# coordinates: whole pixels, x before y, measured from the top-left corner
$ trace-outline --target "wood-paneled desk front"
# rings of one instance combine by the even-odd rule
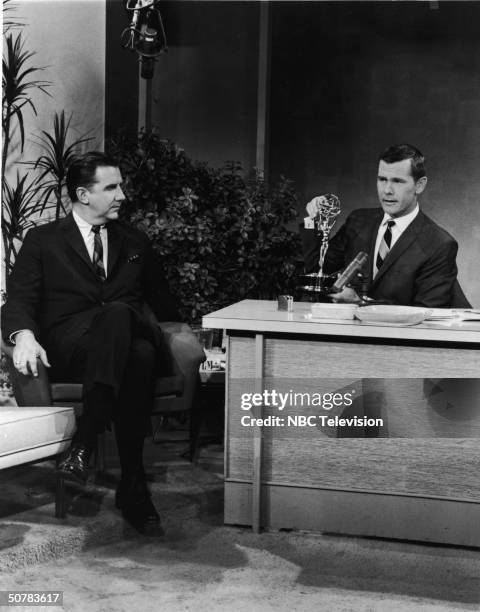
[[[292,313],[277,311],[276,302],[246,300],[203,317],[203,327],[227,329],[225,523],[275,528],[291,528],[480,546],[480,430],[478,382],[480,367],[480,323],[424,323],[415,326],[369,325],[355,321],[319,322],[308,319],[310,304],[296,302]],[[303,391],[306,404],[293,402],[281,411],[280,393]],[[262,394],[263,406],[247,408],[254,392]],[[362,427],[352,418],[369,418]],[[260,424],[256,418],[278,417]],[[339,402],[327,403],[335,394]],[[274,399],[271,393],[273,388],[279,393]]]

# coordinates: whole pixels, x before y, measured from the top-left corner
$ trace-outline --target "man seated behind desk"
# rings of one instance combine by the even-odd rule
[[[7,301],[2,310],[2,330],[5,341],[14,344],[13,359],[15,368],[24,375],[37,375],[37,356],[51,371],[53,381],[83,382],[83,412],[70,449],[59,467],[65,477],[84,483],[87,478],[88,461],[96,443],[96,437],[111,419],[114,424],[122,475],[115,502],[127,520],[141,532],[159,525],[159,517],[148,493],[143,465],[143,442],[148,429],[153,396],[157,350],[161,344],[160,331],[142,317],[142,305],[147,302],[159,320],[181,320],[159,270],[158,262],[146,235],[118,221],[119,210],[125,197],[121,189],[122,177],[117,162],[102,153],[91,152],[77,158],[68,168],[67,189],[72,202],[72,212],[63,219],[31,229],[26,236],[9,280]]]
[[[346,267],[361,250],[369,255],[364,274],[369,297],[394,304],[430,307],[449,307],[466,308],[470,307],[457,281],[456,257],[458,245],[454,238],[419,209],[418,197],[425,189],[427,184],[424,157],[419,150],[408,144],[390,146],[379,158],[377,188],[381,208],[355,209],[330,242],[324,267],[324,273],[332,274]],[[305,265],[307,272],[318,271],[318,262],[320,238],[315,230],[306,229],[302,231],[304,245]],[[360,299],[354,288],[348,287],[334,296],[336,301],[356,302]],[[319,210],[317,197],[307,204],[307,212],[311,218],[315,218]]]

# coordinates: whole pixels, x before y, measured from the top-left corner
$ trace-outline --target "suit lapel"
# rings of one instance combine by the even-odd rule
[[[378,229],[383,218],[383,211],[379,209],[375,210],[375,214],[373,214],[370,222],[369,233],[366,237],[365,248],[369,257],[366,266],[368,273],[367,282],[369,277],[371,280],[373,277],[373,260],[376,240]]]
[[[403,253],[414,243],[421,231],[424,220],[424,214],[420,211],[416,217],[401,235],[388,254],[385,260],[373,281],[373,285],[376,285]]]
[[[108,243],[108,250],[107,273],[107,280],[111,273],[118,259],[124,239],[124,235],[119,225],[115,222],[111,222],[107,225]]]
[[[369,249],[368,253],[369,257],[369,261],[372,262],[374,257],[375,245],[379,227],[384,215],[383,211],[380,209],[374,217],[374,222],[371,227],[369,241]],[[371,267],[373,270],[373,263]]]
[[[60,223],[60,227],[63,232],[64,237],[67,244],[67,248],[85,263],[92,273],[95,274],[92,263],[87,250],[85,243],[78,227],[73,218],[73,216],[70,212]]]

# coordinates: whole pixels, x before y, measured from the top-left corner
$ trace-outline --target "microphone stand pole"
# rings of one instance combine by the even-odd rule
[[[153,79],[144,79],[140,77],[141,67],[141,61],[139,57],[139,72],[138,76],[139,80],[139,95],[138,118],[138,126],[139,130],[143,127],[147,131],[151,130],[152,124],[152,85]]]

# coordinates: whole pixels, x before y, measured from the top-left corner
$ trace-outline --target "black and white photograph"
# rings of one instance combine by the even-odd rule
[[[0,609],[126,612],[135,609],[172,612],[336,612],[447,612],[480,608],[480,0],[2,0],[2,146],[0,428]]]

